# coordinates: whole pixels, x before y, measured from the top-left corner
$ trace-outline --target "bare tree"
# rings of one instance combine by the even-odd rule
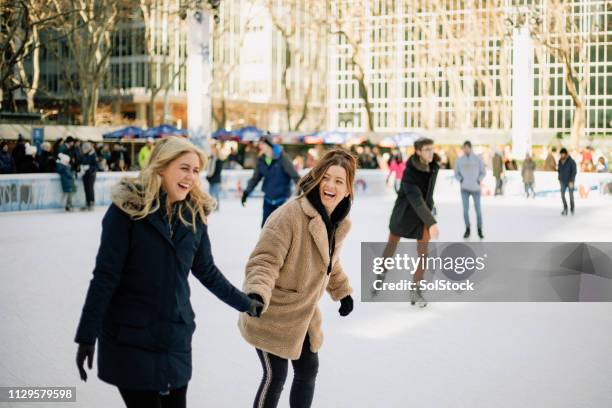
[[[589,72],[588,44],[592,39],[596,24],[596,18],[589,22],[576,12],[578,7],[583,12],[588,12],[591,7],[599,7],[597,3],[580,5],[560,0],[545,0],[541,6],[533,6],[523,12],[517,13],[516,17],[507,20],[514,27],[527,24],[536,43],[542,49],[535,52],[539,60],[544,59],[543,50],[556,62],[562,64],[566,89],[572,100],[575,108],[573,117],[570,144],[575,149],[579,148],[580,141],[584,136],[584,131],[586,119],[586,97]]]
[[[229,7],[235,6],[235,2],[224,2],[219,13],[219,21],[214,24],[212,28],[212,41],[214,49],[213,54],[211,91],[212,103],[212,115],[218,129],[225,129],[228,118],[227,95],[228,84],[232,77],[241,60],[241,55],[246,35],[250,28],[253,20],[253,2],[249,2],[249,6],[245,13],[245,18],[241,20],[239,26],[233,26],[230,18]],[[230,43],[234,47],[229,47]]]
[[[347,56],[353,71],[353,79],[357,82],[359,97],[362,99],[367,120],[366,125],[366,131],[374,131],[374,124],[369,92],[369,82],[366,76],[366,55],[365,57],[363,46],[367,38],[367,22],[368,14],[365,0],[358,1],[328,1],[328,10],[330,33],[339,43],[339,53],[343,53]]]
[[[64,64],[66,82],[69,86],[70,92],[78,102],[80,106],[83,125],[95,125],[96,112],[99,96],[99,91],[108,68],[108,62],[111,51],[111,35],[121,17],[120,13],[129,9],[127,4],[121,1],[105,0],[52,0],[50,5],[56,13],[61,17],[55,29],[62,33],[67,33],[65,42],[72,64]]]
[[[323,45],[325,38],[325,31],[322,27],[325,9],[320,1],[305,2],[297,0],[287,0],[280,3],[271,0],[267,0],[266,4],[272,23],[282,40],[284,55],[282,62],[281,84],[284,95],[286,123],[288,131],[298,131],[309,115],[313,88],[314,76],[322,70],[321,62],[318,52],[311,52],[307,56],[297,42],[298,36],[303,42],[312,41]],[[295,73],[299,68],[303,78],[291,80],[290,75]],[[299,110],[295,123],[292,119],[296,110]],[[307,84],[300,84],[299,79],[304,79]]]

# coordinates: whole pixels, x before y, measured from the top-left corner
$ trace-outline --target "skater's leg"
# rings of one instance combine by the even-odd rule
[[[389,235],[387,243],[383,252],[383,258],[386,258],[393,257],[395,254],[397,246],[400,240],[400,237],[391,233],[389,233]]]
[[[169,394],[160,396],[161,404],[161,408],[186,408],[186,399],[187,385],[178,389],[170,390]]]
[[[461,194],[463,209],[463,215],[466,228],[466,229],[470,227],[469,214],[469,192],[464,190],[461,190]]]
[[[95,190],[96,172],[92,173],[90,177],[89,190],[89,197],[88,206],[90,207],[94,207],[95,205]]]
[[[480,200],[480,192],[472,192],[471,194],[473,199],[477,218],[477,228],[480,229],[482,228],[482,218]]]
[[[313,400],[316,378],[318,372],[319,362],[317,353],[313,353],[310,349],[310,343],[308,334],[307,333],[299,360],[292,360],[292,364],[294,371],[294,377],[290,393],[290,408],[310,408]]]
[[[263,213],[263,217],[261,226],[263,227],[268,217],[278,208],[284,204],[284,201],[276,204],[272,204],[267,202],[264,197]]]
[[[129,389],[119,388],[119,391],[124,402],[127,408],[137,408],[144,407],[157,408],[161,408],[162,406],[159,392],[155,391],[137,390],[133,390]]]
[[[574,186],[572,185],[570,186],[568,186],[569,191],[570,205],[570,210],[573,214],[574,210]]]
[[[216,207],[217,211],[220,207],[220,184],[218,183],[209,183],[209,193],[215,200],[217,204]]]
[[[288,361],[282,358],[271,354],[262,350],[256,349],[259,358],[263,368],[263,376],[253,404],[253,408],[276,408],[287,376]]]
[[[423,234],[421,239],[417,241],[417,256],[423,259],[427,258],[428,252],[428,244],[431,238],[430,237],[428,226],[424,226],[423,230]],[[420,263],[416,270],[412,280],[416,283],[420,282],[423,278],[424,273],[425,269],[422,263]]]
[[[567,188],[568,190],[568,185],[564,183],[561,183],[560,189],[563,206],[563,211],[566,212],[567,212],[568,207],[565,195]]]

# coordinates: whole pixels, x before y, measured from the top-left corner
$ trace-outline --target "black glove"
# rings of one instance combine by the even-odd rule
[[[88,368],[92,370],[95,347],[94,345],[84,344],[80,343],[77,350],[76,359],[77,368],[78,368],[81,379],[86,382],[87,380],[87,374],[84,367],[84,363],[87,358]]]
[[[247,200],[248,194],[245,192],[244,191],[241,199],[241,203],[243,207],[244,207]]]
[[[348,295],[346,296],[340,300],[341,305],[339,309],[339,314],[342,316],[346,316],[350,314],[352,312],[353,308],[353,301],[352,296]]]
[[[262,297],[260,295],[253,293],[251,293],[247,295],[249,296],[247,297],[251,298],[251,304],[249,310],[246,312],[249,316],[254,317],[260,317],[263,310],[264,304]]]

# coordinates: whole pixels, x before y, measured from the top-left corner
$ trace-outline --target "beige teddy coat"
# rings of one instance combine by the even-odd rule
[[[322,344],[321,313],[317,304],[326,289],[335,302],[353,292],[338,260],[341,245],[350,228],[350,220],[346,218],[340,222],[336,230],[335,247],[333,256],[331,274],[327,274],[329,259],[329,251],[327,231],[323,219],[305,196],[290,201],[273,212],[267,221],[261,233],[259,240],[248,261],[245,272],[244,293],[257,293],[264,300],[264,309],[260,318],[251,317],[243,313],[239,320],[239,328],[246,341],[255,347],[281,357],[294,360],[299,358],[306,333],[309,334],[311,352],[317,352]]]

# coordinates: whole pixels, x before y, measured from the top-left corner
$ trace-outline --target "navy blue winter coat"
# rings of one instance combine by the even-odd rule
[[[227,280],[214,263],[206,225],[198,221],[196,232],[177,221],[171,229],[163,210],[159,210],[140,220],[134,220],[113,203],[103,218],[101,243],[75,340],[77,343],[92,344],[98,339],[98,377],[104,381],[117,386],[132,389],[164,391],[181,387],[187,384],[192,374],[191,341],[195,329],[194,312],[190,303],[189,271],[218,298],[239,311],[247,311],[251,300]]]
[[[274,157],[269,165],[265,162],[265,156],[261,156],[258,160],[252,177],[249,181],[245,192],[248,196],[263,177],[262,191],[266,194],[264,198],[273,203],[276,201],[282,202],[291,196],[291,179],[296,183],[300,178],[289,158],[278,145],[275,145],[274,153]]]
[[[575,179],[577,172],[576,164],[572,157],[569,155],[563,164],[560,159],[558,165],[558,178],[561,183],[566,185],[570,183],[575,181]]]

